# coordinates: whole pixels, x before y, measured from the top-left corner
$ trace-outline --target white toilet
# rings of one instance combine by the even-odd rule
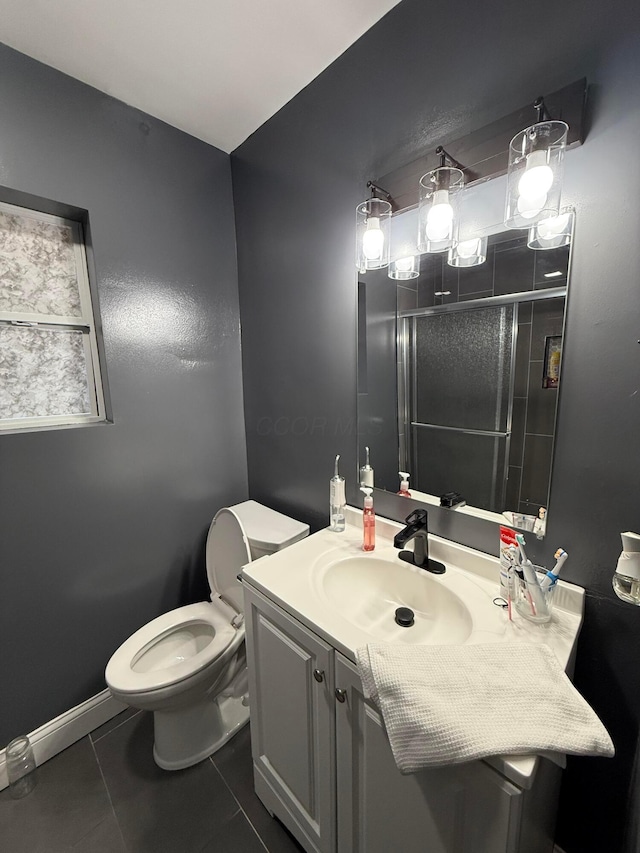
[[[212,755],[249,720],[242,588],[237,576],[242,566],[252,560],[275,552],[307,536],[308,526],[250,500],[219,511],[211,522],[206,545],[206,562],[212,600],[177,608],[153,620],[138,630],[115,651],[107,665],[105,673],[106,682],[115,698],[133,707],[154,711],[154,760],[164,770],[176,770],[188,767]]]

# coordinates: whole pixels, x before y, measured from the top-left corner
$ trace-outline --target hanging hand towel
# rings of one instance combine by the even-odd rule
[[[522,644],[495,644],[448,646],[370,644],[356,651],[358,667],[365,693],[380,708],[396,763],[401,772],[407,774],[425,768],[465,762],[493,755],[532,754],[549,751],[568,754],[610,756],[615,753],[611,738],[595,713],[570,682],[552,650],[545,646]]]

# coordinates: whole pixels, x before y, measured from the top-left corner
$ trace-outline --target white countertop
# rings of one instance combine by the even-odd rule
[[[362,551],[361,510],[347,507],[347,528],[342,534],[325,529],[272,555],[261,558],[243,567],[242,578],[355,663],[355,649],[372,642],[414,642],[410,630],[386,623],[383,637],[363,619],[359,600],[336,602],[327,595],[323,577],[328,567],[337,560],[353,557],[375,560],[384,559],[397,560],[399,551],[393,547],[393,537],[404,525],[377,517],[376,522],[376,549],[368,554]],[[499,594],[499,562],[497,558],[435,536],[429,535],[429,556],[445,564],[448,569],[444,575],[429,575],[429,583],[438,583],[469,605],[473,622],[464,643],[516,642],[543,643],[551,647],[568,674],[572,675],[576,648],[584,607],[584,590],[574,585],[558,581],[551,620],[545,624],[533,624],[516,614],[510,622],[506,610],[492,603]],[[487,758],[489,763],[521,787],[531,786],[537,762],[537,756]],[[424,572],[405,563],[408,571]],[[364,591],[362,608],[367,605]]]

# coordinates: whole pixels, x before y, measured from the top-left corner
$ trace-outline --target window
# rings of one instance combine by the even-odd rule
[[[82,227],[80,222],[0,203],[0,432],[96,422],[106,418]]]

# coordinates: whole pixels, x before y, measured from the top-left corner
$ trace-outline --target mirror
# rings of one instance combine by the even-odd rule
[[[409,490],[412,498],[436,505],[454,504],[453,511],[468,512],[544,535],[544,521],[538,520],[541,508],[546,511],[549,498],[569,268],[570,245],[536,250],[527,247],[527,232],[508,230],[489,235],[485,262],[478,266],[457,268],[447,265],[447,253],[420,255],[419,277],[403,281],[389,279],[386,268],[360,276],[358,287],[358,416],[359,466],[365,463],[365,447],[369,447],[375,488],[396,493],[400,486],[399,471],[410,472]],[[442,503],[440,496],[454,494]]]

